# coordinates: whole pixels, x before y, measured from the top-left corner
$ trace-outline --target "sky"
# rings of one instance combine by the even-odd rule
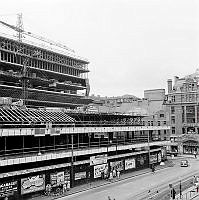
[[[31,32],[56,41],[60,41],[76,51],[77,55],[87,58],[90,62],[89,67],[89,77],[91,89],[90,94],[112,97],[127,94],[143,97],[145,90],[162,88],[167,90],[167,80],[176,76],[182,77],[186,75],[194,73],[199,66],[199,0],[7,0],[1,2],[0,11],[0,19],[8,23],[15,25],[17,20],[17,13],[22,13],[24,30]],[[5,30],[0,25],[0,32]]]

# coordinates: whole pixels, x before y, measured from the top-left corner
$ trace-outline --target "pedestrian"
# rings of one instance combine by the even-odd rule
[[[119,180],[120,176],[120,172],[121,171],[117,170],[117,177]]]
[[[197,152],[195,150],[194,155],[196,159],[197,157]]]
[[[101,173],[101,175],[102,181],[105,177],[105,174],[103,170]]]
[[[193,185],[195,185],[196,181],[196,176],[194,176],[193,179]]]
[[[67,187],[65,182],[63,185],[63,194],[67,191]]]
[[[113,177],[113,175],[112,170],[109,175],[109,180],[112,181]]]
[[[116,169],[114,167],[113,172],[113,177],[116,177]]]
[[[151,169],[152,167],[152,173],[155,173],[155,167],[153,163]]]

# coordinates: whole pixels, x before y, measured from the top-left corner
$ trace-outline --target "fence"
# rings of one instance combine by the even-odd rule
[[[180,195],[176,198],[174,199],[177,200],[191,200],[198,196],[199,196],[199,188],[194,186],[195,187],[193,187],[180,196]]]

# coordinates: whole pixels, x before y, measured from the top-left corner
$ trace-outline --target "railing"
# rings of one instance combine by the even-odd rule
[[[7,150],[1,150],[0,153],[0,157],[4,158],[7,157],[14,156],[25,157],[29,154],[33,155],[37,155],[39,153],[44,154],[54,152],[64,151],[68,151],[72,149],[72,144],[63,144],[59,145],[41,146],[39,148],[39,146],[28,148],[11,149]],[[120,140],[111,142],[111,143],[107,141],[102,141],[96,142],[96,141],[88,143],[77,143],[73,144],[73,150],[78,150],[94,148],[107,147],[116,147],[116,148],[121,145],[138,144],[147,142],[147,139],[143,138],[142,139],[138,139]]]
[[[174,199],[177,200],[190,200],[194,199],[199,196],[199,191],[197,187],[193,187],[193,188],[186,192],[180,196]]]

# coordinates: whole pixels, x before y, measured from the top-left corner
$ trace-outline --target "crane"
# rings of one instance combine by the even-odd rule
[[[7,23],[0,20],[0,23],[8,28],[9,28],[17,32],[18,34],[19,41],[22,41],[22,35],[26,35],[31,37],[42,41],[58,47],[71,52],[74,53],[76,52],[74,50],[70,48],[65,45],[58,42],[56,42],[50,39],[44,38],[46,37],[39,36],[30,32],[28,32],[24,30],[23,30],[22,26],[17,26],[11,25]],[[20,24],[22,24],[22,20],[21,17],[23,16],[19,15],[18,16],[18,20]]]

